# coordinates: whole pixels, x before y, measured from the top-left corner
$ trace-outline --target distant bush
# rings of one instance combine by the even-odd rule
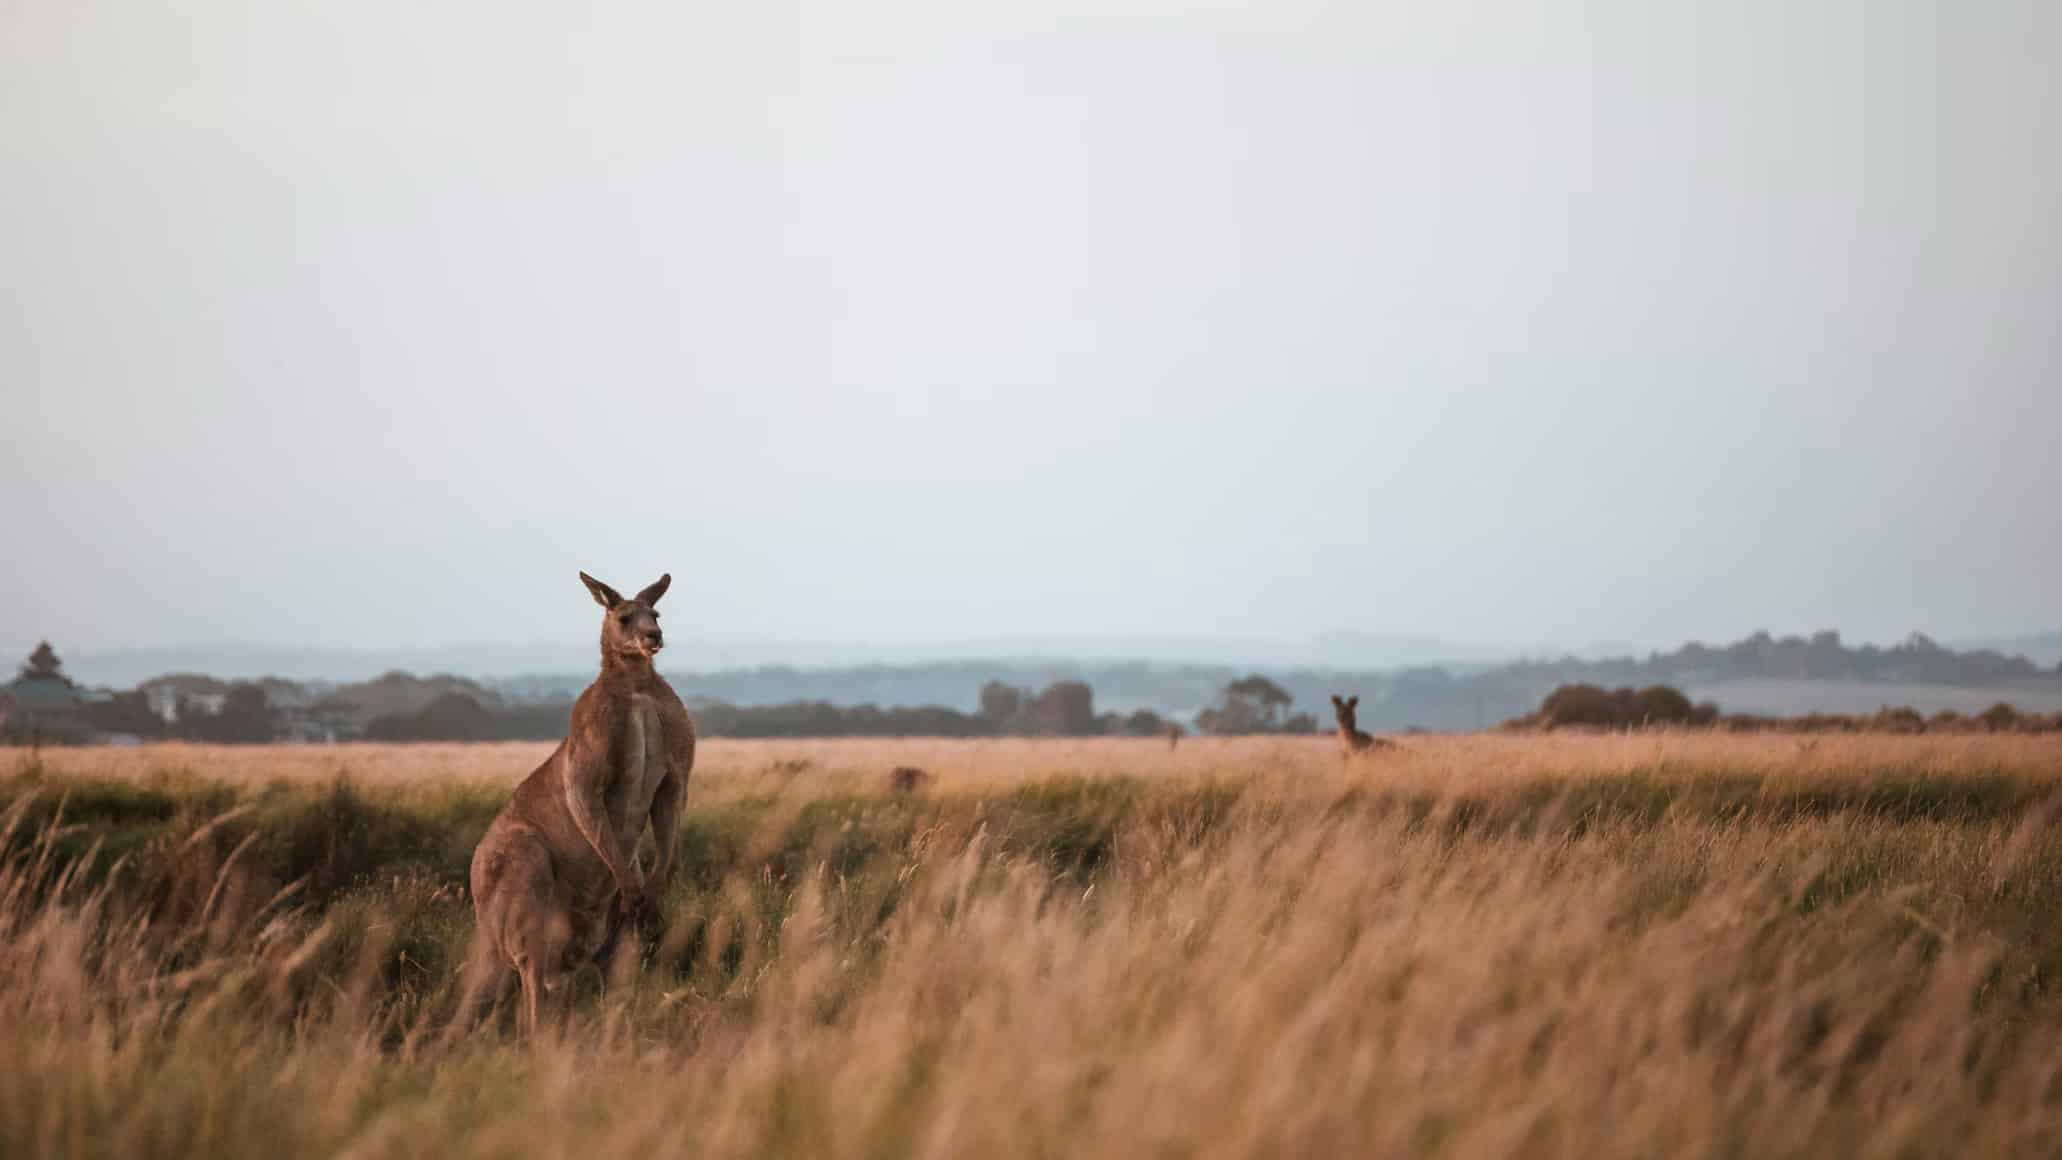
[[[1872,732],[1911,734],[1924,733],[1928,727],[1922,715],[1910,707],[1893,708],[1885,706],[1871,719],[1866,728]]]
[[[2007,703],[2000,702],[1993,705],[1979,716],[1979,720],[1989,729],[1996,732],[2013,731],[2021,726],[2021,717],[2015,707]]]
[[[1544,699],[1537,716],[1540,724],[1550,727],[1573,726],[1615,726],[1623,723],[1627,705],[1622,703],[1609,691],[1591,684],[1571,684],[1558,687]]]
[[[1681,724],[1691,721],[1695,709],[1688,697],[1675,688],[1664,685],[1651,685],[1633,694],[1632,703],[1633,724],[1654,723]]]
[[[1709,723],[1717,718],[1716,705],[1696,706],[1682,692],[1670,686],[1653,685],[1636,691],[1630,688],[1607,690],[1591,684],[1561,685],[1546,697],[1530,723],[1550,728],[1576,726],[1599,727],[1623,727]]]
[[[1172,722],[1152,710],[1140,709],[1115,722],[1111,732],[1120,732],[1125,735],[1142,737],[1165,736],[1171,731],[1186,732],[1178,723]]]
[[[1258,673],[1229,683],[1224,689],[1217,704],[1198,713],[1197,724],[1203,733],[1218,735],[1241,735],[1316,732],[1317,720],[1309,714],[1290,714],[1294,697],[1273,681]]]

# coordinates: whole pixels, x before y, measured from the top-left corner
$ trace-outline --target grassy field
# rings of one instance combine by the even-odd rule
[[[0,1155],[803,1156],[1882,1156],[2062,1154],[2061,737],[1662,735],[1410,737],[1403,753],[1346,766],[1322,740],[707,742],[689,796],[683,871],[638,947],[578,976],[566,1018],[537,1042],[518,1041],[506,1003],[479,1024],[453,1018],[471,924],[464,877],[472,846],[506,793],[549,746],[161,747],[0,753]],[[914,795],[889,790],[895,765],[931,775]]]

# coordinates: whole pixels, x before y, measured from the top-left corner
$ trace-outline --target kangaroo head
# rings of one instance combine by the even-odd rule
[[[1360,696],[1356,695],[1349,698],[1342,698],[1335,694],[1331,698],[1335,708],[1336,719],[1341,727],[1350,731],[1356,728],[1356,708]]]
[[[610,586],[581,571],[580,578],[598,603],[606,610],[602,623],[600,643],[605,661],[611,658],[650,660],[663,646],[663,635],[658,623],[659,615],[654,607],[670,586],[670,574],[666,574],[627,600]]]

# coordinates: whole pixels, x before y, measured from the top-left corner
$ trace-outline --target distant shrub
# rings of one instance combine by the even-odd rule
[[[1181,728],[1178,724],[1172,723],[1154,711],[1146,709],[1140,709],[1122,718],[1117,731],[1129,736],[1148,737],[1166,735],[1170,728]]]
[[[1895,708],[1884,706],[1867,724],[1869,731],[1902,734],[1912,734],[1925,733],[1927,726],[1924,717],[1916,710],[1908,706]]]
[[[1591,684],[1569,684],[1558,687],[1544,699],[1533,721],[1547,727],[1623,727],[1701,723],[1714,723],[1719,716],[1717,705],[1696,706],[1680,691],[1670,686],[1654,685],[1635,691],[1627,687],[1609,691]]]
[[[1544,699],[1538,714],[1541,723],[1549,727],[1572,726],[1593,726],[1610,727],[1621,723],[1624,709],[1610,691],[1591,684],[1571,684],[1558,687]]]
[[[1982,713],[1979,718],[1988,729],[1995,732],[2015,731],[2021,724],[2021,716],[2015,707],[2008,703],[2000,702],[1993,705]]]
[[[1632,698],[1633,724],[1680,724],[1690,722],[1695,708],[1688,697],[1675,688],[1664,685],[1652,685],[1638,691]]]
[[[1207,734],[1228,736],[1285,733],[1308,733],[1317,730],[1316,720],[1308,714],[1289,714],[1294,697],[1275,682],[1258,673],[1226,684],[1217,704],[1201,711],[1196,718],[1198,729]]]

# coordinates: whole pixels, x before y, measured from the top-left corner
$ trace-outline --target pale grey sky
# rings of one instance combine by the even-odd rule
[[[675,638],[917,642],[999,637],[1288,636],[1340,628],[1481,642],[1669,641],[1839,627],[1855,638],[1997,634],[2062,625],[2062,325],[2062,4],[1904,2],[1171,4],[1152,2],[613,4],[0,1],[0,521],[0,644],[48,637],[75,648],[236,640],[379,646],[586,636],[592,616],[576,568],[631,588],[670,568]]]

